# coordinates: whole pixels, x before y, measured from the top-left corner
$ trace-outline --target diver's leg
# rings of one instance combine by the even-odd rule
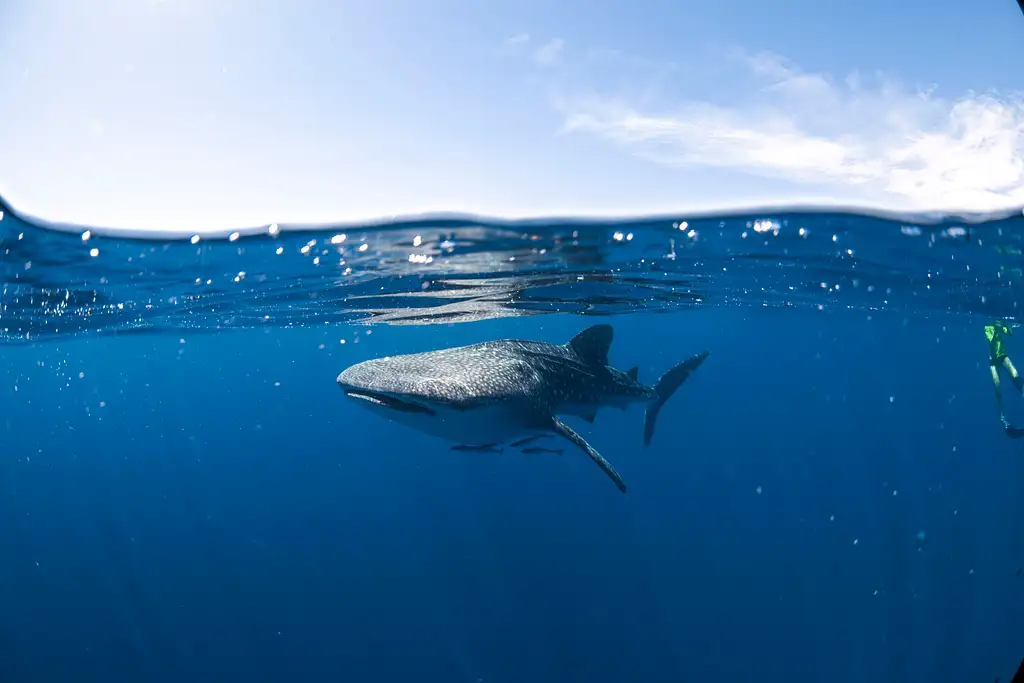
[[[998,372],[998,366],[994,363],[990,363],[990,371],[1000,420],[1004,429],[1009,429],[1010,426],[1005,417],[1002,399],[1001,388],[1001,384]]]
[[[1018,373],[1014,365],[1008,356],[1005,356],[1002,361],[1003,366],[1009,374],[1014,387],[1024,395],[1024,379]]]
[[[994,362],[990,364],[990,370],[993,382],[1000,419],[1006,434],[1012,438],[1016,439],[1024,437],[1024,428],[1019,428],[1011,426],[1006,419],[1004,413],[998,371],[998,367]],[[1015,387],[1024,394],[1024,378],[1021,378],[1009,358],[1004,357],[1001,364],[1007,370]]]

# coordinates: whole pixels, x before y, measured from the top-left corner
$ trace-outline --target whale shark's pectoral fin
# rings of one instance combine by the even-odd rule
[[[551,416],[551,429],[558,434],[574,444],[582,450],[613,480],[620,491],[626,493],[626,485],[621,477],[607,460],[599,453],[579,434],[555,416]]]
[[[503,453],[503,449],[497,447],[497,444],[471,445],[460,444],[451,447],[451,450],[457,451],[470,452]]]

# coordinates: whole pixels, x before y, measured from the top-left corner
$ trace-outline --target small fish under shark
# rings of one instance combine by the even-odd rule
[[[640,384],[636,366],[625,373],[607,364],[614,328],[604,323],[584,329],[565,345],[519,340],[498,340],[460,347],[368,360],[345,369],[336,380],[347,396],[390,419],[420,431],[458,444],[456,449],[500,452],[498,446],[509,442],[515,447],[545,436],[561,436],[585,452],[625,493],[626,484],[609,462],[580,435],[557,416],[574,415],[593,423],[599,408],[612,407],[624,410],[630,403],[646,403],[643,446],[650,444],[658,414],[667,400],[711,353],[703,350],[667,371],[652,387]]]

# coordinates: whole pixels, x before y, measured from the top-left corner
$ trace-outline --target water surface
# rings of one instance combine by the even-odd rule
[[[441,219],[301,230],[282,225],[215,236],[142,239],[24,221],[5,207],[0,229],[4,273],[0,315],[5,362],[0,368],[4,455],[0,460],[0,632],[0,681],[614,681],[1008,681],[1024,652],[1024,444],[1005,438],[995,412],[982,325],[994,316],[1015,319],[1021,271],[1021,217],[987,221],[797,212],[612,221],[511,222]],[[713,354],[665,407],[651,447],[642,448],[642,409],[602,411],[594,424],[567,419],[613,463],[631,487],[624,497],[591,462],[568,446],[564,455],[467,454],[383,420],[346,400],[333,381],[343,367],[367,358],[512,336],[560,343],[596,321],[616,328],[610,361],[650,382],[675,362],[705,347]],[[1024,425],[1024,403],[1006,384],[1008,416]]]

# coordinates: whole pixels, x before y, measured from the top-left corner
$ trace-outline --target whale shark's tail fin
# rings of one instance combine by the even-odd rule
[[[647,407],[645,415],[644,434],[644,447],[648,446],[652,437],[659,412],[665,403],[685,381],[703,362],[709,355],[710,351],[702,351],[670,369],[658,380],[654,387],[656,396]]]

